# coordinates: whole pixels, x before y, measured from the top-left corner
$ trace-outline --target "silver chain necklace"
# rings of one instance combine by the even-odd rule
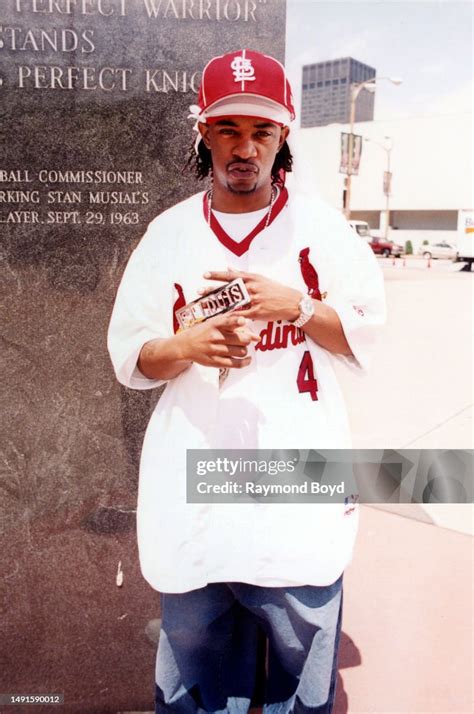
[[[269,205],[264,228],[267,228],[270,222],[271,218],[272,210],[276,200],[279,194],[279,190],[277,186],[272,186],[271,193],[271,197]],[[207,222],[210,229],[212,208],[212,204],[213,190],[211,189],[207,193],[208,209]]]

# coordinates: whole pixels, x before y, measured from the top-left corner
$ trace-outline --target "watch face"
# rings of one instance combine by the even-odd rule
[[[301,312],[305,315],[307,315],[312,316],[314,312],[314,307],[313,302],[310,296],[306,296],[301,300],[300,305]]]

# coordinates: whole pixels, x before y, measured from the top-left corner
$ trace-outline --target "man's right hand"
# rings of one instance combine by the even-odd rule
[[[204,366],[220,368],[243,368],[250,364],[251,358],[248,354],[248,346],[253,342],[258,342],[260,337],[251,331],[248,326],[248,321],[234,313],[216,316],[200,323],[179,334],[183,359],[199,363]]]
[[[261,338],[249,329],[247,319],[235,313],[229,313],[211,318],[167,339],[155,339],[148,342],[143,346],[138,359],[138,369],[146,378],[166,380],[176,377],[194,362],[206,366],[218,368],[243,368],[250,364],[251,358],[248,354],[248,347],[251,342],[258,342]]]

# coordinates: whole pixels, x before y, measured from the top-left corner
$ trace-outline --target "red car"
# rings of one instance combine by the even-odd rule
[[[399,257],[404,253],[404,248],[400,245],[388,240],[377,238],[371,235],[368,222],[354,220],[349,222],[352,228],[363,238],[367,241],[375,254],[382,255],[388,257],[390,256]]]
[[[404,248],[398,244],[387,240],[371,237],[371,240],[368,242],[374,253],[383,255],[387,257],[389,256],[400,257],[404,253]]]

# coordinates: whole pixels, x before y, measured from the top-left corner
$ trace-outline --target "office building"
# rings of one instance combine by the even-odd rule
[[[370,79],[376,76],[376,69],[349,57],[303,66],[302,88],[301,127],[323,126],[333,123],[347,123],[350,119],[350,85]],[[368,121],[373,119],[374,105],[374,94],[363,90],[358,97],[356,105],[356,121]]]
[[[390,238],[401,245],[410,239],[415,252],[425,239],[431,244],[445,241],[456,244],[460,219],[466,210],[473,210],[474,182],[472,167],[472,113],[428,114],[423,112],[418,115],[398,117],[355,123],[354,132],[364,137],[359,173],[352,178],[351,206],[351,218],[368,222],[374,235],[384,235],[386,202],[383,188],[388,156],[384,147],[391,145],[390,168],[392,174],[390,202]],[[341,149],[340,132],[349,132],[349,125],[332,125],[292,131],[292,149],[296,155],[305,158],[304,179],[306,188],[343,212],[344,175],[339,172]]]

